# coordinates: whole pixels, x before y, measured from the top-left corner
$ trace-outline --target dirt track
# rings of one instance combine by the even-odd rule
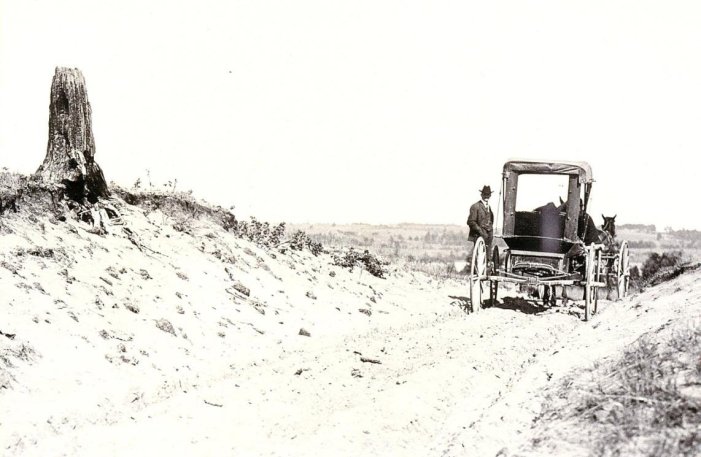
[[[91,454],[107,447],[117,453],[173,452],[178,455],[216,453],[229,450],[241,455],[492,455],[509,441],[503,428],[485,428],[483,424],[515,413],[503,399],[526,382],[529,389],[546,383],[552,374],[545,371],[539,360],[568,345],[570,338],[588,328],[577,316],[554,310],[539,315],[520,312],[506,307],[487,310],[468,316],[455,305],[444,313],[398,328],[390,327],[322,344],[310,339],[295,351],[270,354],[246,366],[237,367],[227,378],[191,392],[181,393],[162,403],[147,405],[131,418],[115,424],[96,425],[69,438],[64,435],[59,441],[72,447],[64,452]],[[361,362],[361,356],[381,362]],[[45,441],[46,450],[58,444]],[[86,441],[85,436],[100,438]]]

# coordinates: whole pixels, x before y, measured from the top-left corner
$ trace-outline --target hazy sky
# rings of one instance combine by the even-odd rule
[[[98,160],[108,179],[129,186],[148,169],[158,184],[177,177],[180,187],[221,205],[236,205],[236,214],[274,221],[303,222],[429,222],[462,224],[482,185],[499,186],[502,165],[510,156],[589,161],[596,180],[592,197],[592,214],[618,214],[618,222],[701,229],[699,159],[701,140],[701,1],[420,1],[290,1],[0,0],[0,166],[24,172],[34,172],[45,156],[50,85],[55,66],[79,67],[85,76],[92,109]]]

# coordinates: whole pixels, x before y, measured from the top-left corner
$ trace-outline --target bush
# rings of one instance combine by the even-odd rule
[[[661,254],[655,253],[651,253],[646,260],[643,265],[641,274],[643,281],[649,281],[659,272],[664,269],[674,268],[682,263],[682,251],[668,251]]]
[[[248,240],[262,247],[275,247],[279,246],[285,233],[285,222],[272,226],[267,222],[260,222],[252,216],[249,222],[243,221],[236,223],[232,231],[238,236]]]
[[[323,248],[322,244],[311,239],[305,232],[301,230],[296,230],[290,238],[290,248],[297,251],[302,251],[305,247],[308,248],[313,255],[316,256],[323,252]]]
[[[352,269],[357,266],[363,268],[373,275],[380,278],[384,278],[385,272],[382,266],[382,262],[367,250],[366,250],[361,254],[350,247],[347,251],[333,255],[333,261],[334,265]]]

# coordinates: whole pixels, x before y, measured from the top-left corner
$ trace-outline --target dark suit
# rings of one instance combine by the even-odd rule
[[[468,241],[475,242],[480,235],[485,241],[488,253],[493,240],[493,230],[494,216],[491,207],[487,209],[481,200],[470,206],[469,216],[467,220],[467,224],[470,228]]]

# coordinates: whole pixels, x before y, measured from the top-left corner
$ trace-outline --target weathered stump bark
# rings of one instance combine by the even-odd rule
[[[80,70],[61,67],[57,67],[52,83],[51,94],[47,154],[37,173],[44,181],[63,184],[68,197],[81,203],[85,199],[92,203],[96,203],[99,197],[109,197],[109,190],[102,171],[95,161],[95,145],[91,122],[91,107],[88,100],[84,78]]]

